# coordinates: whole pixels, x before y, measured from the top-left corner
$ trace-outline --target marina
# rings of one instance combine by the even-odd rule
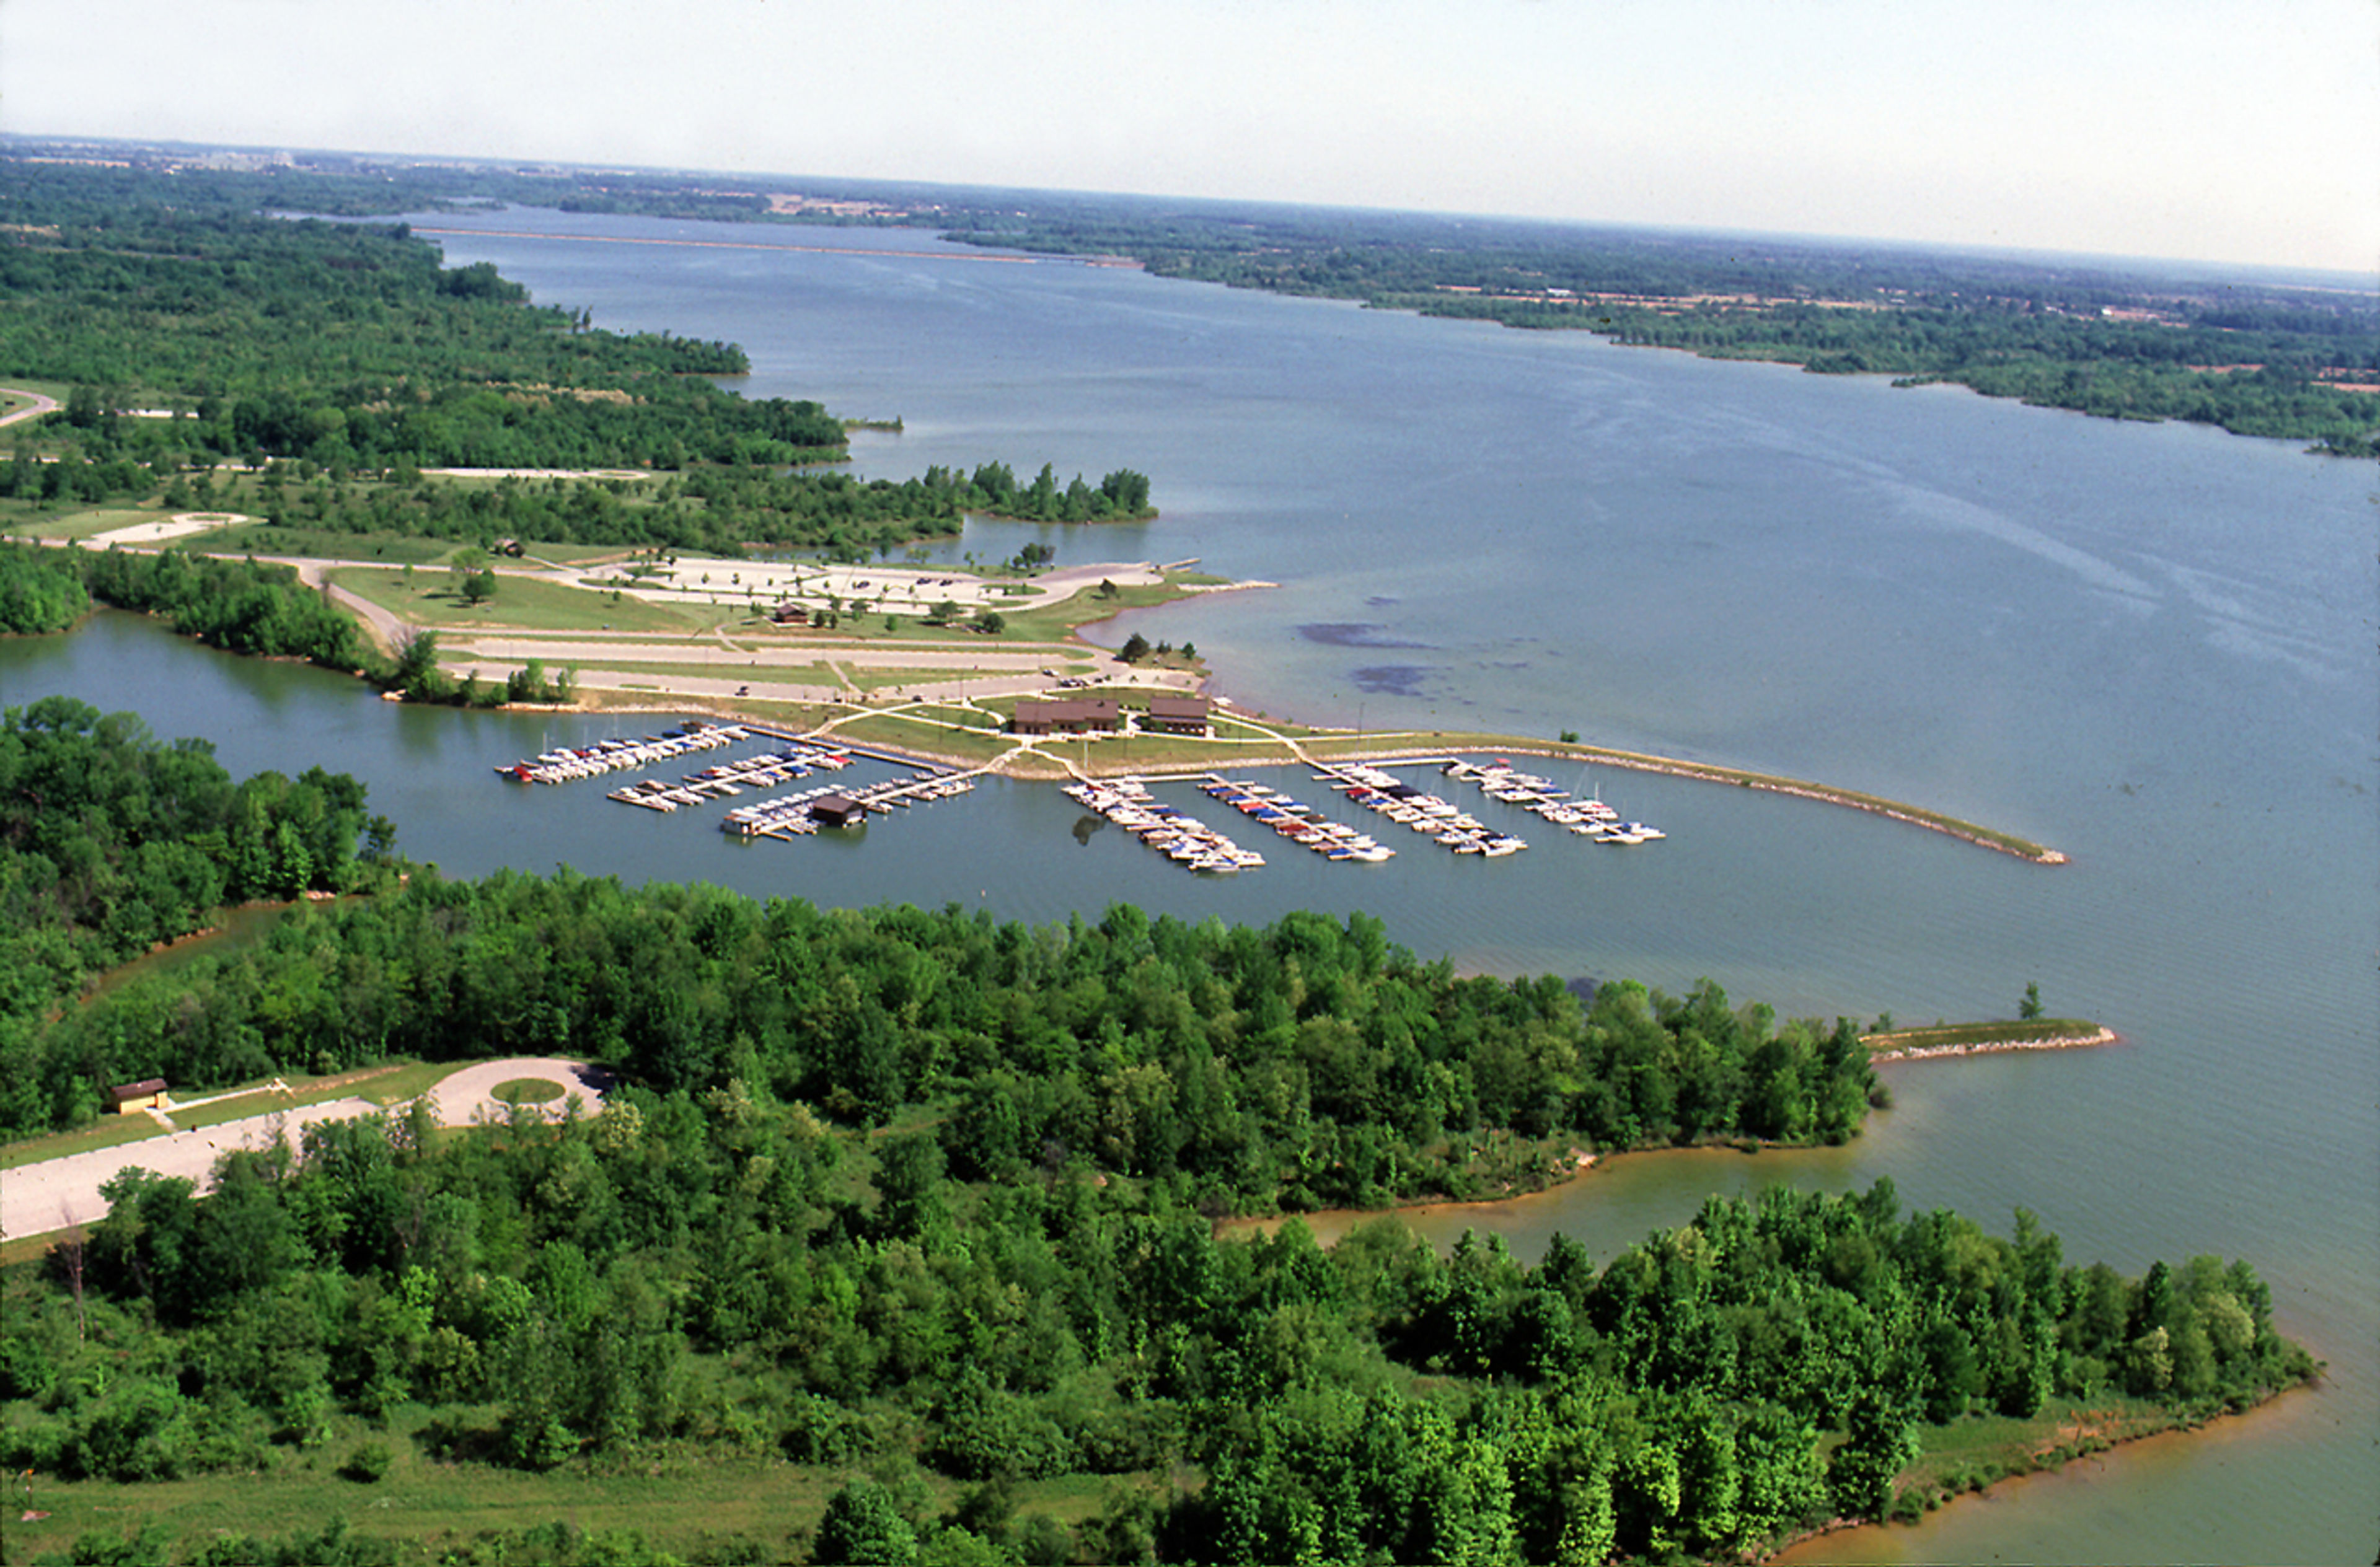
[[[1458,759],[1447,762],[1442,769],[1448,777],[1476,783],[1489,798],[1530,811],[1549,823],[1595,841],[1619,845],[1634,845],[1667,838],[1666,832],[1640,822],[1622,820],[1617,810],[1591,794],[1580,800],[1555,787],[1551,780],[1519,771],[1501,757],[1485,765]]]
[[[1328,859],[1378,862],[1393,857],[1394,851],[1352,827],[1323,817],[1313,809],[1281,792],[1250,781],[1232,781],[1214,775],[1199,786],[1205,792],[1270,827],[1280,835]]]
[[[750,728],[741,725],[710,725],[699,720],[688,720],[683,727],[638,741],[612,739],[583,747],[551,749],[530,758],[496,766],[496,774],[523,783],[558,784],[599,777],[611,772],[643,768],[683,756],[739,742],[751,735]]]
[[[838,770],[851,763],[849,753],[818,746],[796,744],[783,750],[717,765],[686,775],[675,785],[648,779],[611,791],[608,799],[668,812],[712,799],[739,795],[747,789],[771,788],[822,769]]]
[[[676,779],[641,778],[611,790],[607,798],[664,814],[848,768],[859,756],[904,768],[904,775],[854,787],[831,783],[734,807],[721,821],[721,832],[735,838],[792,839],[973,790],[970,775],[893,753],[828,744],[753,722],[721,724],[688,718],[682,726],[638,740],[617,739],[551,750],[493,770],[514,781],[555,784],[646,767],[747,741],[776,741],[778,748],[700,768]],[[1577,798],[1549,779],[1521,771],[1508,760],[1424,755],[1354,764],[1318,764],[1312,777],[1349,801],[1458,855],[1501,859],[1528,848],[1527,840],[1488,823],[1457,802],[1397,776],[1396,768],[1427,767],[1590,841],[1633,846],[1667,837],[1658,828],[1628,820],[1591,793]],[[1265,860],[1224,833],[1150,796],[1152,781],[1193,782],[1205,794],[1326,861],[1376,863],[1393,859],[1398,850],[1275,787],[1212,772],[1070,782],[1062,792],[1188,869],[1223,874],[1261,866]]]
[[[1169,805],[1154,800],[1145,783],[1136,777],[1110,780],[1079,780],[1062,787],[1065,794],[1187,869],[1226,875],[1265,864],[1262,854],[1240,847],[1224,835]]]
[[[953,797],[974,790],[972,780],[948,768],[927,767],[907,777],[890,779],[855,789],[828,785],[730,810],[722,821],[722,832],[742,838],[771,837],[789,841],[795,836],[813,836],[823,826],[845,826],[863,822],[869,813],[886,814],[916,804]]]

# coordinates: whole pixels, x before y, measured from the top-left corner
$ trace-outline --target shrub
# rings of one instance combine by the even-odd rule
[[[364,1442],[354,1449],[339,1471],[344,1477],[359,1483],[371,1484],[383,1479],[393,1467],[394,1458],[392,1452],[385,1444],[378,1442]]]

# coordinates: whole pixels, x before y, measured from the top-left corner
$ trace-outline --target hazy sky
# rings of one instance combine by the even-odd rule
[[[0,130],[1262,199],[2372,270],[2380,265],[2380,0],[0,0]]]

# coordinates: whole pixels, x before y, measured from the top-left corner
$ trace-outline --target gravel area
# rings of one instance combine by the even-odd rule
[[[266,1148],[285,1135],[294,1144],[307,1125],[382,1113],[382,1107],[357,1097],[271,1113],[0,1171],[0,1236],[12,1239],[95,1222],[108,1211],[99,1188],[126,1167],[140,1167],[168,1177],[188,1177],[204,1189],[216,1160],[232,1150]],[[505,1118],[509,1109],[492,1095],[498,1084],[520,1079],[540,1079],[562,1085],[566,1097],[538,1107],[552,1115],[575,1095],[590,1114],[600,1109],[610,1078],[588,1063],[553,1058],[512,1058],[468,1066],[447,1076],[432,1091],[441,1126],[456,1127]]]

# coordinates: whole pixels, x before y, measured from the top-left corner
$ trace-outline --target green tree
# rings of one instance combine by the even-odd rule
[[[851,1567],[907,1567],[917,1560],[919,1544],[915,1525],[903,1513],[892,1490],[873,1480],[860,1479],[846,1484],[829,1499],[811,1548],[811,1561],[822,1564],[847,1564]]]

